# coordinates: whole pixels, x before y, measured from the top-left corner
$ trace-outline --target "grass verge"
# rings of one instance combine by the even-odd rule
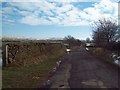
[[[116,51],[111,51],[106,49],[100,48],[95,48],[91,47],[93,48],[89,48],[89,52],[95,57],[101,60],[105,61],[105,62],[115,66],[119,67],[119,65],[115,64],[113,58],[112,57],[112,53]]]
[[[61,50],[61,52],[55,55],[51,55],[47,56],[47,59],[43,61],[45,62],[40,63],[27,66],[15,67],[7,67],[3,68],[2,75],[3,82],[2,83],[2,88],[36,88],[42,84],[43,82],[44,81],[48,79],[49,75],[49,73],[53,67],[54,67],[56,63],[59,59],[60,57],[64,55],[64,50]]]

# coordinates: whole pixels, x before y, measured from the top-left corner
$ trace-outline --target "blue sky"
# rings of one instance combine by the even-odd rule
[[[85,39],[92,36],[92,28],[91,28],[94,21],[97,21],[98,19],[105,18],[110,18],[116,20],[117,20],[118,12],[118,6],[116,2],[108,0],[102,0],[98,2],[53,2],[51,3],[50,1],[46,0],[41,0],[38,2],[13,2],[2,2],[2,36],[17,37],[34,38],[38,39],[57,38],[63,38],[68,35],[70,35],[76,38],[81,39]]]

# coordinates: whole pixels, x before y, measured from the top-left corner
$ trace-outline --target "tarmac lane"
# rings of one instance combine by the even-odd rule
[[[118,67],[113,66],[110,64],[103,61],[92,56],[91,55],[91,54],[84,49],[86,48],[82,48],[77,52],[73,52],[73,54],[71,62],[72,66],[70,67],[72,67],[70,71],[70,77],[68,81],[70,86],[70,88],[119,88],[120,84],[119,82],[120,80],[119,76],[120,71]]]
[[[119,68],[103,61],[92,56],[87,52],[85,48],[82,47],[76,51],[72,52],[68,54],[64,57],[64,60],[62,60],[62,64],[61,64],[59,69],[58,70],[50,79],[52,82],[51,88],[112,88],[116,89],[119,88],[120,90],[120,72]]]

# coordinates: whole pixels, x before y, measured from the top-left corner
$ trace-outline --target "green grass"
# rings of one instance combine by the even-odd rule
[[[42,82],[48,79],[49,73],[53,67],[59,59],[64,53],[60,52],[62,53],[57,55],[52,55],[48,56],[48,58],[43,62],[38,64],[34,64],[29,66],[15,67],[6,67],[4,68],[2,73],[3,77],[2,76],[3,80],[2,84],[3,88],[35,88],[42,84]]]

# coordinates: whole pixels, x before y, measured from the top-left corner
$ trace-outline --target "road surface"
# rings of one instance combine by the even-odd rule
[[[86,49],[81,47],[78,51],[72,52],[65,56],[62,63],[60,67],[56,73],[56,74],[51,77],[50,80],[52,81],[52,85],[51,88],[120,88],[120,77],[119,79],[120,73],[119,75],[120,71],[119,68],[115,66],[105,62],[102,60],[97,59],[91,55],[85,50]]]
[[[1,90],[2,86],[2,50],[0,48],[0,90]]]

